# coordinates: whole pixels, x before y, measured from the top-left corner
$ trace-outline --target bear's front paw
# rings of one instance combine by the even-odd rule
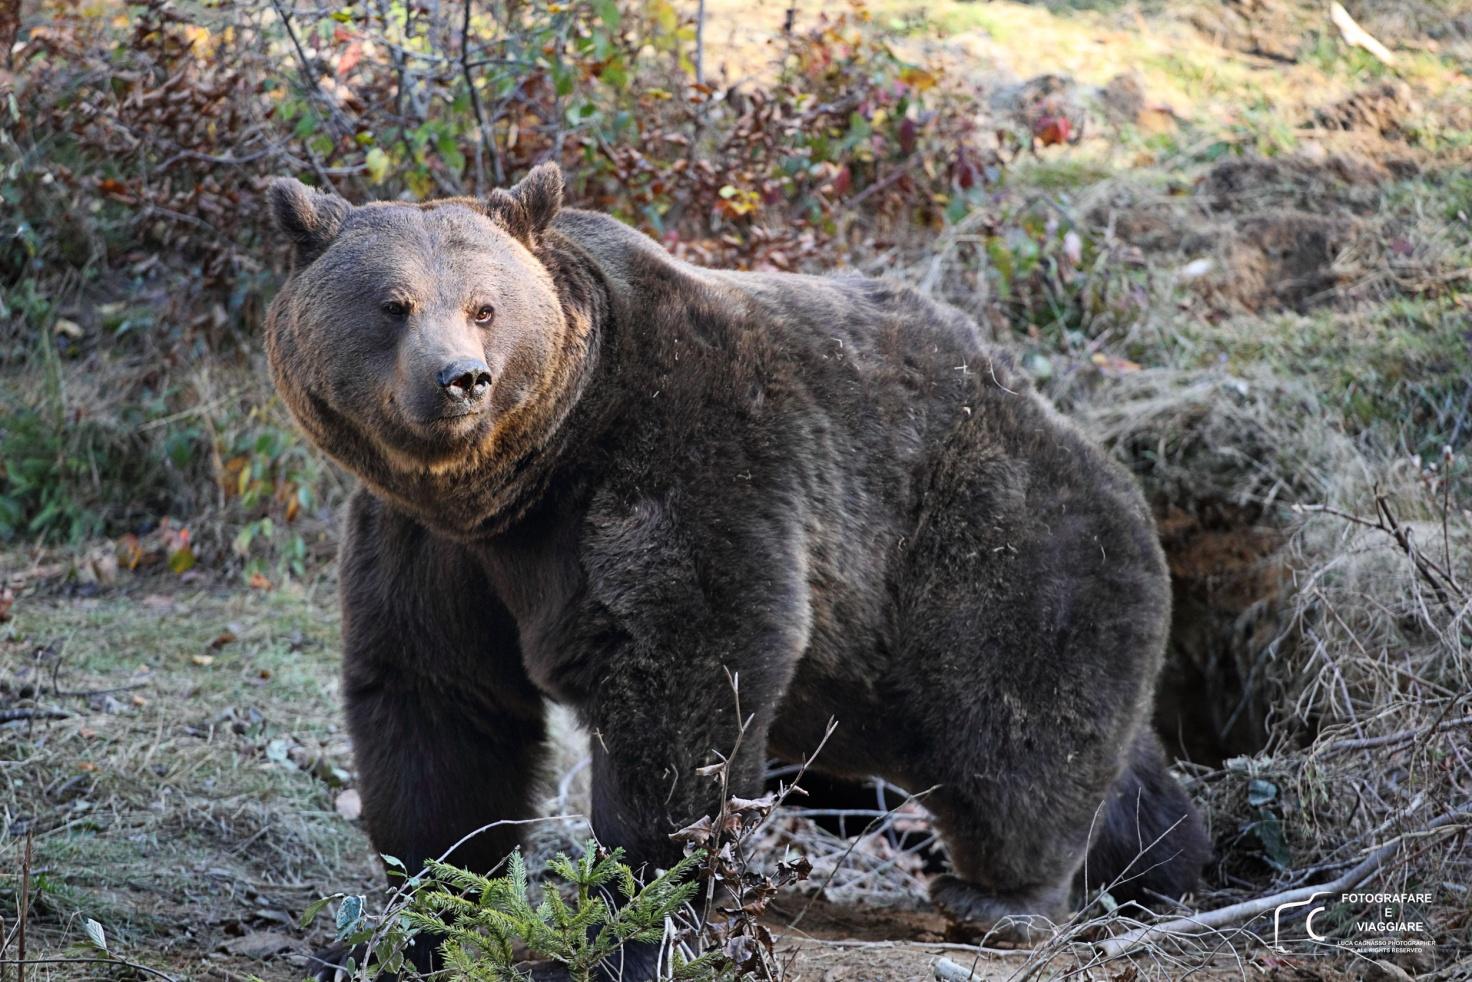
[[[354,976],[347,967],[349,961],[361,968],[368,956],[368,945],[360,944],[355,946],[337,945],[318,951],[311,956],[308,969],[313,982],[349,982]],[[433,942],[425,938],[410,940],[410,947],[406,952],[406,960],[420,974],[434,971],[438,966]],[[378,982],[397,982],[399,975],[395,973],[378,973],[372,977]]]
[[[356,950],[342,944],[315,952],[310,956],[309,963],[310,978],[315,982],[344,982],[351,977],[346,968],[347,963],[351,957],[356,965],[360,963],[364,952],[364,946],[358,946]]]
[[[658,978],[660,949],[657,945],[634,942],[629,942],[598,965],[593,977],[600,982],[653,982]],[[529,972],[533,982],[569,982],[571,975],[565,966],[557,962],[545,961],[520,966],[522,970]]]
[[[947,932],[948,940],[976,943],[1024,946],[1036,945],[1052,934],[1054,927],[1052,916],[1057,913],[1058,901],[1042,892],[1025,892],[1008,896],[995,895],[955,875],[943,874],[930,881],[931,900],[950,921]]]

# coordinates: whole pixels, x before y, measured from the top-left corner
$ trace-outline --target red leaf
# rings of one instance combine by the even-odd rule
[[[1034,125],[1034,134],[1044,146],[1058,145],[1068,142],[1071,132],[1071,123],[1067,117],[1061,116],[1041,116]]]
[[[901,150],[906,155],[914,152],[917,142],[917,127],[913,119],[906,117],[902,121],[899,127],[898,137]]]

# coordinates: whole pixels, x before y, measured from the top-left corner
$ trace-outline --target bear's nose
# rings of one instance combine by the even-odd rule
[[[438,383],[449,397],[456,402],[473,402],[481,398],[491,385],[491,376],[487,365],[481,359],[463,358],[451,362],[443,367],[437,374]]]

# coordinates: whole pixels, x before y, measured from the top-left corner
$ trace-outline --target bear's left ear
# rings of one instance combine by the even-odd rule
[[[546,229],[561,208],[564,184],[560,167],[554,162],[547,162],[537,166],[521,181],[510,189],[495,189],[488,194],[483,202],[485,213],[523,243],[533,245]]]

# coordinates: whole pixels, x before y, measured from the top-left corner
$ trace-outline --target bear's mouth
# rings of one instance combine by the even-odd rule
[[[445,412],[429,418],[423,422],[428,426],[435,426],[436,424],[451,423],[471,417],[481,415],[483,410],[475,408],[467,408],[459,410]]]
[[[388,412],[382,417],[380,443],[385,449],[392,448],[393,456],[423,465],[459,456],[482,439],[485,432],[491,428],[492,413],[489,406],[445,407],[430,415],[409,412],[402,401],[390,395],[388,402]]]

